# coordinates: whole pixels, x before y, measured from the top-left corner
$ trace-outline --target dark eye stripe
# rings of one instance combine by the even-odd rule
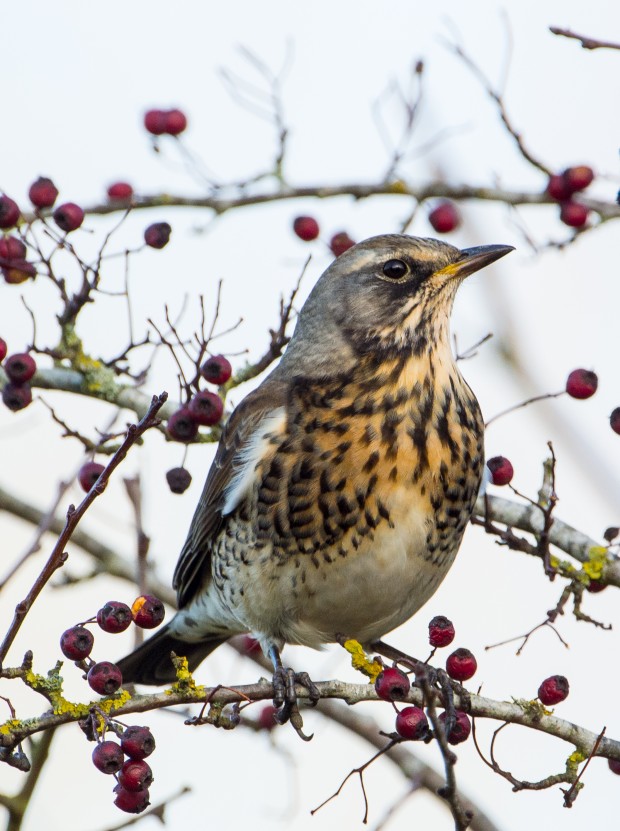
[[[391,259],[384,264],[383,269],[383,274],[390,279],[397,280],[402,278],[408,271],[408,266],[402,260],[396,259]]]

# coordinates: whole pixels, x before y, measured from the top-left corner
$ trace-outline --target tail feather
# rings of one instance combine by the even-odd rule
[[[122,673],[124,683],[136,683],[148,685],[161,685],[174,682],[177,678],[171,657],[171,653],[187,658],[190,671],[194,671],[197,667],[213,650],[226,641],[226,637],[217,636],[195,643],[184,641],[169,634],[169,627],[165,626],[159,632],[143,643],[135,650],[117,663]]]

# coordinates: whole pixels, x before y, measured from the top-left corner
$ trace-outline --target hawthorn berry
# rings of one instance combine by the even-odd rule
[[[168,244],[172,230],[170,224],[166,222],[160,222],[149,225],[144,232],[144,239],[147,246],[160,250],[164,248]]]
[[[550,177],[547,186],[547,192],[552,199],[561,202],[569,199],[574,191],[571,190],[565,180],[563,174],[555,174]]]
[[[611,759],[608,759],[608,766],[611,771],[616,775],[620,775],[620,761]]]
[[[165,112],[165,132],[170,135],[176,136],[185,131],[187,127],[187,116],[180,110],[175,108]]]
[[[567,168],[562,175],[564,181],[571,194],[585,189],[591,184],[595,177],[592,168],[586,165],[580,165]]]
[[[610,416],[610,424],[611,428],[615,433],[620,434],[620,407],[616,407],[612,412]]]
[[[32,392],[29,384],[21,384],[7,383],[2,390],[2,400],[6,407],[12,411],[16,412],[25,408],[32,402]]]
[[[309,242],[314,240],[319,236],[320,230],[317,220],[310,216],[297,216],[293,222],[293,231],[301,240]]]
[[[334,234],[332,237],[329,244],[330,249],[336,258],[352,247],[355,243],[345,231]]]
[[[20,284],[36,276],[36,269],[34,265],[23,259],[12,259],[2,266],[2,272],[6,283],[15,285]]]
[[[140,726],[134,725],[127,728],[123,733],[121,737],[121,747],[126,756],[134,760],[141,760],[151,755],[156,747],[155,740],[149,728],[145,726]]]
[[[97,623],[103,631],[114,634],[125,631],[131,624],[133,619],[131,609],[124,603],[117,601],[108,601],[97,613]]]
[[[200,372],[203,378],[208,382],[218,386],[227,382],[230,378],[232,374],[232,367],[229,361],[222,355],[216,355],[209,358],[201,365]]]
[[[122,673],[118,666],[108,661],[102,661],[93,665],[88,672],[87,677],[88,684],[96,693],[106,696],[114,694],[122,685]]]
[[[582,204],[571,200],[568,200],[561,203],[560,218],[563,223],[571,227],[579,228],[584,226],[587,221],[589,213],[589,209]]]
[[[565,676],[555,675],[544,680],[539,687],[538,692],[538,697],[543,705],[550,706],[557,704],[566,699],[569,693],[569,683]]]
[[[166,478],[171,492],[178,494],[184,493],[191,484],[192,478],[188,470],[183,467],[175,467],[166,472]]]
[[[141,813],[148,807],[150,803],[149,799],[150,795],[148,790],[130,791],[118,784],[114,789],[115,796],[114,805],[124,812],[131,813]]]
[[[422,709],[416,706],[409,706],[398,712],[396,719],[396,732],[403,738],[411,740],[421,740],[427,737],[429,729],[428,721],[426,715]]]
[[[74,203],[69,202],[61,205],[54,210],[53,215],[53,219],[60,229],[66,233],[74,231],[82,225],[85,215],[84,211],[81,207]]]
[[[437,648],[445,647],[451,643],[455,636],[455,631],[453,623],[449,619],[444,616],[439,615],[434,617],[429,624],[429,642],[432,647]]]
[[[584,369],[575,369],[569,375],[566,382],[566,392],[572,397],[578,399],[586,399],[592,396],[596,392],[598,385],[598,376],[592,371]]]
[[[8,260],[25,259],[27,252],[26,246],[23,241],[13,236],[0,237],[0,258]]]
[[[591,579],[590,580],[586,588],[588,592],[593,593],[599,593],[603,591],[607,588],[607,584],[601,582],[597,580]]]
[[[497,456],[487,460],[486,464],[491,474],[492,481],[494,485],[503,486],[509,484],[513,477],[514,471],[512,464],[508,459],[502,456]]]
[[[190,442],[196,437],[198,430],[198,424],[193,415],[187,407],[182,407],[171,415],[167,423],[167,431],[169,435],[173,440],[183,442]]]
[[[375,681],[375,691],[380,698],[387,701],[392,701],[405,698],[409,692],[410,688],[410,683],[409,679],[405,674],[395,667],[388,667],[381,672],[377,677]]]
[[[151,769],[147,762],[143,760],[128,759],[122,766],[118,779],[120,785],[127,790],[133,792],[146,789],[153,783],[153,777]]]
[[[120,745],[116,742],[110,740],[106,740],[97,745],[93,751],[92,756],[93,763],[97,769],[106,774],[115,774],[122,768],[124,761],[124,754]]]
[[[80,469],[78,473],[78,481],[83,490],[88,493],[96,482],[101,474],[105,470],[104,465],[91,461],[84,464]]]
[[[58,196],[59,192],[52,180],[46,177],[40,177],[30,186],[29,193],[29,198],[31,202],[35,207],[40,209],[49,208],[53,206]]]
[[[459,226],[461,221],[459,212],[455,204],[449,201],[443,201],[429,213],[428,219],[434,230],[440,233],[447,233],[453,231]]]
[[[224,406],[220,396],[209,391],[200,391],[191,399],[188,408],[189,415],[197,424],[205,426],[211,426],[218,423],[222,418]]]
[[[8,349],[7,343],[4,339],[0,338],[0,363],[3,361],[6,356]]]
[[[276,724],[275,716],[278,710],[272,705],[265,705],[261,710],[257,719],[259,727],[264,730],[269,731],[275,728]]]
[[[107,193],[108,198],[113,201],[129,201],[133,196],[133,188],[128,182],[116,182],[108,186]]]
[[[0,196],[0,229],[6,229],[12,227],[17,224],[20,214],[19,208],[16,202],[4,194]]]
[[[477,662],[475,657],[471,651],[465,648],[459,648],[449,655],[446,661],[446,670],[449,676],[455,680],[461,682],[470,679],[475,673],[477,669]]]
[[[158,136],[164,134],[166,131],[166,114],[163,110],[157,109],[147,110],[144,116],[144,125],[147,131],[154,135]]]
[[[28,353],[16,353],[9,356],[4,363],[4,369],[9,379],[16,384],[23,384],[30,380],[34,375],[37,369],[35,359]]]
[[[453,745],[459,744],[467,740],[471,732],[471,722],[467,715],[461,711],[456,711],[456,721],[450,732],[446,737],[448,742]],[[445,723],[447,716],[446,712],[440,713],[439,720],[445,725]]]
[[[75,626],[62,633],[60,640],[60,647],[63,655],[71,660],[78,661],[82,660],[89,656],[92,650],[94,643],[94,636],[88,629],[82,626]]]
[[[135,624],[141,628],[150,629],[155,628],[160,625],[165,616],[165,608],[163,602],[154,596],[146,594],[137,598],[132,605],[131,612]]]

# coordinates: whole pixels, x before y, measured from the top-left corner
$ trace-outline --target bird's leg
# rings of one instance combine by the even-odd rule
[[[274,695],[273,704],[278,710],[275,718],[282,725],[289,720],[299,736],[307,742],[313,737],[303,734],[303,720],[299,711],[295,688],[295,684],[300,684],[308,690],[311,704],[315,705],[320,697],[320,692],[306,672],[296,673],[293,669],[284,667],[281,660],[279,649],[273,644],[269,646],[268,655],[274,667],[273,678]]]
[[[416,677],[424,675],[431,686],[435,686],[437,682],[437,671],[427,663],[423,662],[380,640],[371,643],[371,649],[389,660],[400,663],[409,668],[415,673]]]

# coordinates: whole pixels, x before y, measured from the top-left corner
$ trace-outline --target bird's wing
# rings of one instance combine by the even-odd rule
[[[259,388],[248,395],[234,410],[222,433],[215,458],[207,476],[203,491],[192,520],[186,541],[180,554],[173,578],[173,586],[177,592],[178,604],[180,608],[186,605],[211,576],[211,542],[222,526],[225,517],[234,511],[253,482],[252,474],[256,463],[256,455],[261,449],[261,443],[255,439],[271,429],[278,420],[284,420],[285,386],[270,377]]]

